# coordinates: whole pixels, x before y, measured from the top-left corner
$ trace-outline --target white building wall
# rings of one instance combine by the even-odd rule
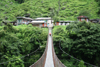
[[[84,21],[86,19],[81,19],[81,21]]]
[[[68,25],[69,25],[69,23],[65,24]]]
[[[86,19],[87,22],[90,22],[88,21],[90,20]]]
[[[59,25],[61,25],[61,22],[59,22]]]
[[[65,25],[65,23],[62,24]]]

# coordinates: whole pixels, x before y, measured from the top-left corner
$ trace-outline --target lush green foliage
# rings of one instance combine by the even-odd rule
[[[26,1],[24,0],[14,0],[19,3],[24,3]]]
[[[58,26],[54,27],[53,32],[53,37],[55,49],[56,53],[58,57],[66,66],[71,67],[86,67],[86,66],[90,67],[92,66],[88,65],[85,66],[83,60],[84,61],[85,61],[92,64],[97,65],[99,66],[100,62],[99,58],[100,54],[100,37],[100,25],[88,22],[78,22],[80,23],[74,22],[76,23],[69,23],[71,24],[66,27],[67,26]],[[13,26],[10,24],[6,24],[8,25],[2,26],[0,28],[0,60],[1,58],[0,63],[3,62],[10,61],[6,64],[1,64],[0,67],[15,67],[13,66],[20,67],[27,67],[31,65],[31,64],[35,62],[40,58],[43,53],[46,44],[47,38],[47,32],[48,32],[47,28],[43,28],[41,29],[37,27],[33,27],[32,25],[25,25]],[[61,46],[63,50],[75,57],[83,61],[78,61],[73,58],[71,58],[67,55],[62,52],[59,48],[59,41],[61,41]],[[32,52],[38,48],[39,47],[44,47],[39,50],[39,51],[34,54],[32,54],[23,58],[20,58]],[[40,43],[38,41],[39,39]],[[13,61],[10,60],[15,60]]]
[[[30,14],[31,19],[32,18],[41,17],[45,17],[49,16],[54,17],[52,18],[56,21],[61,20],[77,20],[77,17],[80,15],[84,15],[89,17],[90,18],[99,18],[99,15],[97,14],[98,10],[98,3],[93,0],[89,1],[91,0],[73,0],[75,1],[71,0],[60,0],[62,1],[56,0],[27,0],[29,1],[25,0],[0,0],[0,19],[3,19],[1,20],[0,21],[5,20],[5,18],[9,21],[15,21],[17,16],[25,16],[26,14]],[[19,4],[20,2],[22,4]],[[17,3],[18,1],[19,3]]]
[[[78,22],[74,23],[72,23],[66,27],[66,30],[65,30],[62,28],[63,26],[59,28],[54,31],[54,39],[53,37],[54,41],[55,49],[57,54],[60,59],[68,60],[69,62],[73,63],[75,65],[74,63],[78,60],[75,61],[74,59],[74,61],[69,61],[70,59],[71,60],[70,57],[69,57],[62,53],[60,49],[59,48],[59,41],[61,41],[61,43],[62,49],[71,55],[79,59],[95,65],[98,65],[98,67],[100,63],[99,59],[100,59],[99,55],[100,57],[100,48],[99,50],[100,46],[100,25],[98,24],[91,23],[89,22],[84,22],[86,21],[82,22],[76,23]],[[63,62],[67,65],[66,63],[68,62],[66,61],[65,63],[65,61]],[[79,65],[77,64],[77,62],[76,65]],[[79,66],[77,66],[75,66],[77,67]]]
[[[99,11],[98,12],[100,18],[100,0],[94,0],[98,3],[98,7]]]
[[[0,63],[4,62],[7,62],[7,63],[6,65],[6,63],[2,64],[0,64],[0,67],[15,67],[13,66],[20,67],[27,67],[34,63],[35,62],[40,58],[43,53],[46,43],[47,39],[46,41],[47,37],[47,31],[46,31],[42,29],[37,27],[33,27],[32,25],[21,25],[13,27],[11,24],[8,24],[3,27],[0,27]],[[35,53],[28,56],[25,56],[26,55],[30,53],[35,51],[35,50],[40,47],[43,46],[43,48],[41,48]],[[25,57],[23,57],[24,55]],[[11,61],[12,60],[14,61]],[[10,61],[8,62],[7,61]]]

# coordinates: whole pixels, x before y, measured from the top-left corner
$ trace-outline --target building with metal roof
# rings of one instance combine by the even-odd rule
[[[81,16],[77,17],[78,21],[84,21],[88,22],[89,20],[90,19],[86,16]]]

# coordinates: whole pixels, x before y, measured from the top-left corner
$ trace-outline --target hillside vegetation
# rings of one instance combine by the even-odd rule
[[[89,23],[85,22],[77,22],[79,23],[75,22],[77,23],[70,23],[65,29],[62,25],[62,27],[58,26],[60,27],[54,29],[53,39],[56,53],[59,58],[65,65],[69,67],[84,67],[81,63],[81,66],[78,66],[79,61],[80,63],[79,59],[80,60],[86,61],[85,62],[85,63],[83,62],[83,65],[84,65],[84,63],[86,66],[87,67],[96,67],[91,65],[90,64],[97,65],[96,66],[100,67],[100,48],[99,50],[100,46],[100,24],[96,24],[88,22]],[[62,51],[59,46],[59,45],[61,45]],[[87,64],[86,62],[91,63],[89,64]],[[66,51],[64,52],[64,54],[62,50]]]
[[[0,23],[3,20],[15,21],[17,16],[25,16],[26,14],[30,14],[31,19],[32,18],[41,17],[45,17],[49,16],[54,18],[53,19],[57,21],[58,20],[77,20],[77,17],[81,15],[84,15],[89,17],[90,18],[98,18],[100,17],[98,13],[99,9],[98,4],[99,3],[93,0],[73,0],[75,1],[71,0],[27,0],[29,1],[25,0],[0,0]]]
[[[37,27],[33,27],[32,25],[21,25],[14,27],[10,24],[8,24],[0,28],[0,67],[16,67],[14,66],[19,67],[28,67],[38,60],[40,58],[44,51],[47,40],[47,36],[48,32],[44,30]],[[35,51],[37,52],[34,52]]]

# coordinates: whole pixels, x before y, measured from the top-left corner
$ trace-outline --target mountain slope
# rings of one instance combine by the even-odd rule
[[[96,2],[93,0],[90,1],[90,0],[67,0],[68,1],[64,0],[60,0],[62,1],[56,0],[30,0],[26,1],[23,3],[19,4],[13,0],[3,0],[5,1],[1,1],[0,3],[2,3],[4,4],[0,6],[0,16],[1,14],[0,18],[4,20],[6,18],[4,17],[9,18],[6,20],[12,21],[16,20],[16,17],[19,16],[25,16],[25,14],[30,14],[31,19],[32,18],[39,17],[45,17],[50,16],[57,20],[77,20],[76,16],[77,17],[81,15],[84,15],[90,17],[91,19],[94,18],[99,18],[97,14],[98,10],[97,2]]]

